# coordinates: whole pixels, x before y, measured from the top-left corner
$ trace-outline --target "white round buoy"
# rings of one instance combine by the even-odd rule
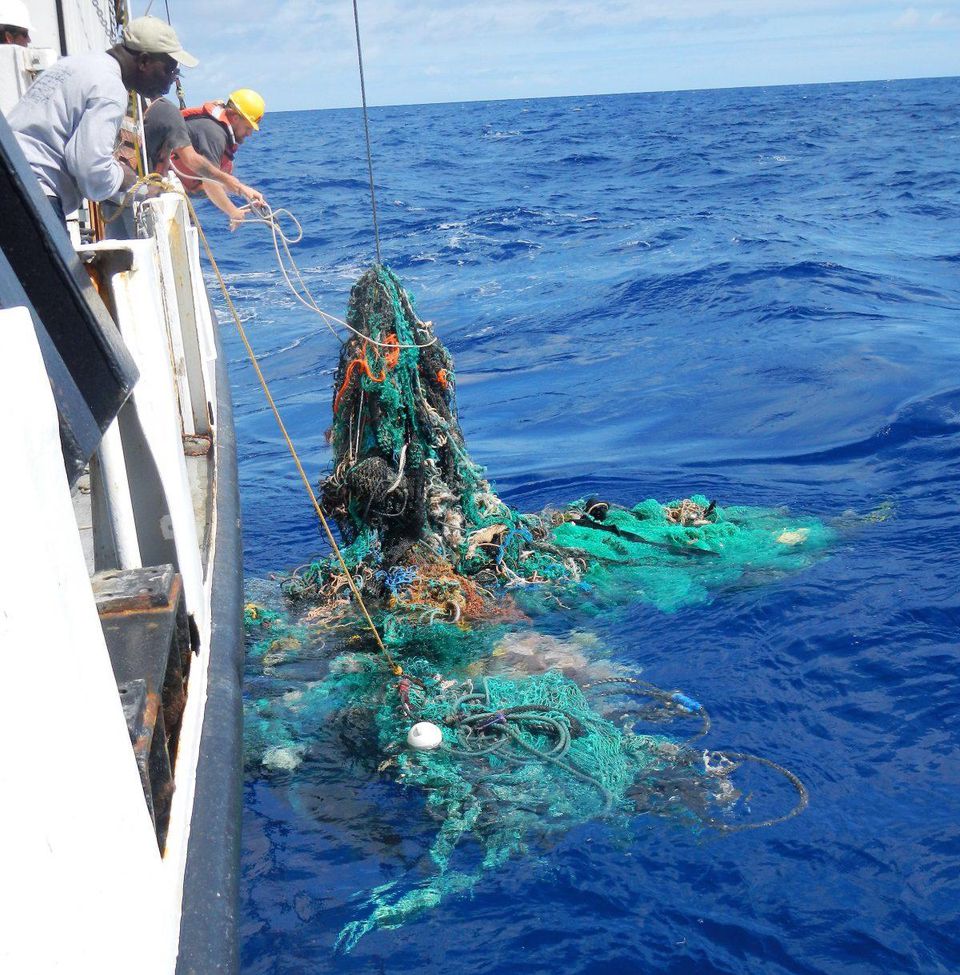
[[[433,723],[424,721],[416,724],[408,731],[407,741],[410,746],[418,750],[432,750],[438,748],[442,741],[442,733],[440,728]]]

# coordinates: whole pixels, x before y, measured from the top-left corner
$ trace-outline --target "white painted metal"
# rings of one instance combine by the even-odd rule
[[[116,567],[122,569],[137,568],[143,565],[141,557],[123,447],[118,424],[115,419],[104,435],[98,451],[100,469],[114,548],[118,563]]]
[[[175,773],[176,787],[173,797],[164,859],[163,911],[168,927],[165,946],[175,950],[178,938],[183,887],[204,712],[210,647],[211,577],[203,578],[200,549],[182,442],[178,379],[183,376],[183,360],[177,373],[170,333],[181,339],[175,346],[183,350],[182,336],[177,335],[180,320],[173,276],[174,259],[164,245],[170,234],[157,239],[100,243],[89,250],[106,252],[120,247],[130,255],[130,270],[106,274],[104,283],[110,290],[120,332],[141,373],[130,402],[123,409],[120,422],[132,495],[151,490],[144,466],[157,473],[163,494],[162,507],[168,519],[164,527],[175,549],[174,561],[182,575],[188,609],[194,616],[200,636],[199,651],[192,665],[186,707],[182,722]],[[205,349],[215,346],[199,261],[187,264],[186,279],[193,303],[208,312],[197,324],[208,332],[201,339]],[[176,196],[165,195],[149,204],[160,218],[155,224],[166,225],[168,215],[186,214]],[[213,369],[200,373],[202,398],[216,402]],[[217,483],[215,473],[211,485],[211,523],[206,534],[212,543],[216,536],[215,507]],[[139,443],[132,443],[131,430],[138,432]],[[210,551],[207,564],[212,565],[217,553]]]
[[[180,431],[180,420],[166,331],[177,323],[163,314],[175,305],[176,297],[160,270],[163,263],[155,240],[113,242],[107,240],[88,249],[92,251],[110,251],[120,247],[132,255],[131,270],[106,275],[106,285],[110,288],[120,333],[141,374],[131,398],[120,417],[131,492],[135,498],[139,492],[163,492],[147,509],[155,514],[154,522],[137,521],[142,556],[147,564],[173,560],[183,577],[187,606],[199,626],[207,625],[208,611],[204,593],[198,535]],[[173,550],[173,557],[165,559],[149,552],[164,554],[164,542]]]
[[[216,355],[210,332],[211,328],[209,306],[205,291],[194,286],[195,281],[202,282],[199,260],[199,247],[197,231],[190,224],[188,208],[183,198],[174,194],[165,194],[156,205],[163,208],[166,216],[168,237],[181,320],[187,368],[189,372],[193,402],[195,428],[198,433],[206,434],[210,432],[211,399],[206,392],[212,385]]]
[[[16,103],[38,74],[53,63],[57,56],[53,49],[41,48],[24,48],[17,45],[0,45],[0,112],[6,114]]]
[[[214,329],[200,268],[197,237],[180,197],[166,194],[143,208],[149,239],[98,244],[92,249],[130,251],[130,271],[109,271],[126,263],[105,260],[105,285],[110,289],[120,331],[141,373],[133,394],[105,439],[96,463],[94,510],[106,511],[110,536],[121,564],[174,562],[183,578],[186,603],[200,634],[179,737],[174,792],[164,856],[160,858],[91,592],[60,455],[55,410],[26,311],[0,312],[6,354],[0,365],[0,430],[8,463],[0,487],[0,535],[4,540],[0,571],[0,641],[8,699],[0,711],[0,875],[0,973],[173,973],[176,965],[184,878],[207,689],[212,578],[202,572],[216,560],[212,549],[203,561],[183,446],[183,434],[217,433],[207,405],[216,402]],[[110,47],[91,0],[63,0],[67,54]],[[55,0],[27,0],[34,21],[33,42],[60,49]],[[216,470],[211,468],[209,545],[215,541]],[[104,14],[110,0],[98,0]]]
[[[113,0],[62,0],[65,33],[67,45],[67,54],[106,50],[116,42],[113,35],[104,29],[104,24],[112,25],[110,10]]]
[[[208,391],[208,402],[212,403],[216,400],[209,392],[215,388],[216,362],[217,357],[215,335],[218,323],[213,313],[205,286],[200,260],[200,244],[198,230],[189,221],[185,212],[182,219],[186,220],[186,236],[188,247],[189,273],[194,284],[193,291],[194,312],[196,317],[199,355],[205,385]]]
[[[150,460],[160,475],[170,520],[169,527],[176,549],[176,561],[183,577],[188,610],[194,613],[200,635],[199,654],[192,664],[189,690],[181,729],[175,773],[177,786],[173,797],[164,863],[169,877],[166,908],[173,944],[179,931],[180,910],[206,695],[206,680],[209,661],[211,578],[204,579],[182,443],[175,367],[171,360],[168,330],[174,330],[181,320],[178,314],[169,315],[177,300],[171,275],[175,259],[164,247],[165,234],[160,239],[123,242],[132,259],[130,270],[108,275],[105,283],[110,288],[121,334],[141,373],[127,410],[134,409],[150,451]],[[187,266],[184,279],[190,290],[190,301],[207,307],[202,275],[198,263]],[[187,215],[176,196],[165,195],[149,204],[162,219],[157,223],[167,225],[167,216]],[[211,486],[209,540],[216,538],[215,507],[217,482],[214,475]],[[205,374],[199,376],[202,399],[216,401],[213,370],[207,387]],[[199,324],[208,330],[213,327],[209,313]],[[205,345],[213,346],[213,334],[209,332],[202,338]],[[116,245],[105,241],[93,249],[108,250]],[[136,492],[139,480],[131,473],[132,489]],[[210,551],[207,565],[212,565],[217,553]]]
[[[163,285],[161,289],[170,359],[173,365],[176,392],[178,400],[183,435],[194,435],[197,431],[194,419],[193,401],[196,395],[191,389],[190,372],[188,368],[175,285],[176,275],[169,243],[168,213],[162,199],[148,202],[142,209],[142,221],[147,231],[155,241],[159,272]]]
[[[143,209],[143,221],[157,242],[164,296],[167,306],[171,346],[185,434],[208,435],[210,431],[209,400],[206,390],[210,385],[213,371],[211,364],[215,356],[210,340],[203,337],[204,329],[211,327],[206,295],[201,286],[199,298],[194,283],[201,281],[195,231],[190,227],[189,214],[184,200],[178,194],[163,194],[160,198],[148,202]]]
[[[4,557],[0,561],[0,647],[6,692],[0,718],[3,760],[0,764],[0,920],[0,971],[24,975],[66,973],[171,973],[175,954],[168,913],[161,909],[171,890],[157,846],[88,578],[60,450],[56,410],[30,317],[25,308],[0,311],[5,356],[0,361],[0,422],[6,462],[0,485],[0,528]]]

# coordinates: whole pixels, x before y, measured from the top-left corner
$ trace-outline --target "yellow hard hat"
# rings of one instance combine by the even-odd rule
[[[259,124],[265,112],[265,102],[261,95],[251,89],[243,88],[234,91],[229,95],[227,105],[236,111],[253,126],[254,130],[259,130]]]

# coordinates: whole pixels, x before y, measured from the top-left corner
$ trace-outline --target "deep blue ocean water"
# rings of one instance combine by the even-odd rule
[[[960,79],[381,108],[371,112],[383,255],[456,357],[462,423],[469,447],[507,502],[528,511],[593,493],[621,503],[702,493],[728,504],[781,505],[849,525],[827,559],[782,580],[719,594],[709,604],[666,615],[645,604],[591,624],[607,653],[661,686],[684,688],[712,710],[712,743],[769,755],[796,771],[811,789],[809,810],[781,826],[713,839],[662,819],[637,818],[628,838],[599,821],[486,875],[472,896],[453,898],[398,931],[376,931],[345,956],[332,952],[338,930],[363,912],[355,895],[418,868],[435,832],[418,795],[378,776],[352,743],[319,734],[302,767],[288,775],[247,774],[240,925],[244,973],[326,972],[513,973],[954,973],[960,970],[960,781],[957,674],[960,416]],[[237,171],[305,225],[297,260],[324,308],[342,316],[350,286],[374,257],[361,120],[358,111],[268,114],[262,132],[241,149]],[[312,478],[325,469],[336,339],[283,289],[263,227],[227,232],[211,234],[265,370]],[[236,408],[247,580],[301,563],[322,549],[313,515],[232,328],[223,326]],[[886,503],[893,515],[872,523],[854,519]]]

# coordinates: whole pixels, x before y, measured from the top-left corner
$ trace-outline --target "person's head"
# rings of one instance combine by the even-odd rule
[[[32,26],[28,11],[22,0],[0,0],[0,44],[17,45],[25,47],[29,45]]]
[[[238,142],[243,142],[253,131],[257,131],[265,111],[265,103],[262,97],[255,91],[245,88],[236,90],[230,94],[226,102],[225,111],[226,118],[231,127]]]
[[[123,81],[127,88],[149,98],[160,97],[168,91],[176,79],[181,66],[196,67],[198,60],[183,49],[173,28],[159,18],[144,16],[130,21],[123,31],[121,43],[110,51],[120,64]]]
[[[0,44],[7,45],[16,45],[24,47],[29,46],[30,40],[29,31],[16,25],[4,24],[0,24]]]

